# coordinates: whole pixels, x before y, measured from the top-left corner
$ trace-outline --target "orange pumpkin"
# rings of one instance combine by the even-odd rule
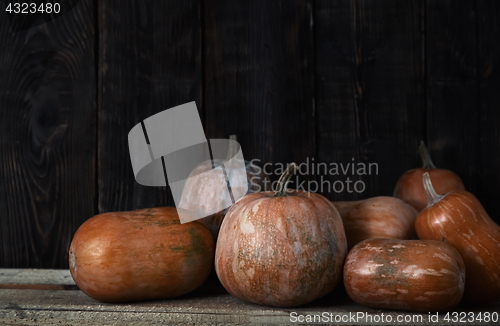
[[[343,263],[347,252],[347,243],[341,218],[334,205],[321,195],[298,190],[286,191],[286,184],[297,168],[293,162],[287,169],[279,180],[276,192],[265,192],[249,194],[238,201],[230,208],[222,224],[216,248],[215,267],[220,281],[229,293],[244,301],[280,307],[292,307],[307,303],[327,294],[336,286],[341,277]]]
[[[465,262],[467,273],[467,277],[464,296],[468,301],[477,302],[488,302],[500,298],[500,226],[490,218],[477,198],[472,194],[466,191],[451,192],[443,196],[438,195],[434,189],[428,174],[424,174],[424,184],[429,196],[429,206],[418,215],[415,226],[419,239],[445,240],[459,251]]]
[[[380,196],[358,201],[333,202],[340,214],[343,221],[348,243],[349,249],[361,241],[372,238],[412,239],[416,236],[414,225],[418,213],[414,208],[398,198],[384,196]]]
[[[419,312],[440,311],[450,310],[458,304],[464,292],[465,272],[464,262],[458,251],[448,244],[438,241],[379,239],[368,239],[357,244],[348,254],[344,268],[344,284],[349,297],[359,304],[378,309],[402,310]]]
[[[453,191],[465,190],[464,184],[458,175],[451,171],[443,169],[436,168],[432,161],[429,153],[424,143],[422,141],[419,149],[423,163],[423,167],[410,170],[403,174],[399,179],[395,187],[394,196],[401,199],[415,208],[419,212],[427,206],[428,199],[422,183],[422,175],[427,172],[430,176],[433,183],[438,194],[444,194]]]
[[[127,212],[111,212],[94,216],[81,225],[75,234],[69,251],[70,272],[75,282],[84,293],[95,299],[106,302],[120,302],[172,298],[189,292],[200,286],[208,276],[213,266],[214,244],[209,230],[203,223],[196,221],[180,224],[177,209],[170,207],[143,209]]]

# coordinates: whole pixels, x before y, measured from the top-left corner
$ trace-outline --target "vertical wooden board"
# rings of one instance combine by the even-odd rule
[[[98,183],[99,197],[98,204],[99,212],[126,210],[174,204],[169,187],[148,187],[139,185],[134,178],[128,148],[128,134],[131,128],[144,119],[159,112],[188,102],[195,101],[202,117],[201,88],[201,9],[199,0],[181,1],[126,1],[106,0],[99,3],[99,51],[100,55],[98,115]]]
[[[316,74],[318,125],[318,161],[341,164],[356,163],[355,173],[339,171],[339,175],[329,175],[324,178],[333,183],[339,179],[344,185],[344,191],[323,193],[333,200],[352,200],[381,195],[392,195],[396,182],[401,174],[419,164],[417,154],[418,141],[423,137],[423,123],[425,108],[424,93],[422,21],[423,7],[421,1],[385,1],[381,2],[365,1],[317,1],[315,7]],[[354,191],[351,183],[351,194],[346,190],[347,179],[364,182],[365,191],[361,193]],[[360,175],[357,170],[364,163],[367,175]],[[374,164],[369,176],[369,163],[377,163],[378,175]]]
[[[479,159],[481,168],[474,177],[477,181],[476,195],[481,201],[491,218],[500,224],[500,208],[498,204],[498,198],[500,198],[500,134],[499,130],[500,116],[500,102],[499,98],[500,82],[500,2],[492,0],[478,0],[478,15],[478,65],[480,105],[479,107],[480,113],[479,130],[480,134]]]
[[[359,141],[359,106],[361,102],[359,95],[359,77],[356,58],[356,26],[354,2],[340,1],[316,1],[314,15],[315,23],[315,63],[316,109],[318,117],[317,132],[317,154],[318,163],[325,164],[329,167],[334,163],[351,163],[352,158],[359,162],[359,153],[357,149]],[[323,172],[318,177],[323,186],[322,193],[332,200],[347,200],[357,198],[356,194],[341,191],[340,182],[335,185],[336,192],[331,188],[336,181],[345,183],[348,177],[352,180],[354,176],[338,175],[327,175]]]
[[[0,12],[0,181],[0,267],[68,268],[68,248],[75,231],[84,220],[93,214],[95,190],[95,117],[94,1],[82,0],[74,9],[57,19],[27,30],[12,33],[5,12]]]
[[[428,82],[427,83],[427,137],[429,149],[434,162],[437,167],[451,170],[458,174],[463,180],[467,189],[474,193],[478,189],[476,177],[480,169],[479,154],[479,102],[477,76],[477,49],[475,5],[473,1],[456,1],[428,0],[426,7],[426,33],[427,37],[426,48]]]
[[[315,153],[315,124],[313,94],[313,60],[312,1],[255,1],[239,2],[224,0],[206,0],[205,5],[205,83],[206,133],[208,138],[227,138],[231,134],[236,134],[242,147],[245,159],[253,160],[262,166],[272,162],[274,169],[269,166],[268,171],[273,171],[291,162],[302,163],[312,160]],[[311,175],[301,175],[294,181],[310,179]],[[289,186],[295,188],[300,185],[295,182]],[[272,179],[276,180],[278,176],[273,174]]]

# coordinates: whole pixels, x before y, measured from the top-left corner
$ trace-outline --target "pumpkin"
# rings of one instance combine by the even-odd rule
[[[344,284],[349,297],[357,303],[376,309],[404,310],[417,312],[444,311],[450,310],[458,304],[464,292],[465,272],[464,262],[458,251],[448,244],[438,241],[383,239],[368,239],[357,244],[348,254],[344,268]]]
[[[230,294],[244,301],[260,304],[281,307],[291,307],[305,304],[329,293],[337,284],[341,277],[343,263],[347,252],[347,243],[341,218],[334,205],[321,195],[297,190],[287,190],[286,184],[297,168],[295,162],[287,168],[278,181],[276,192],[264,192],[248,194],[237,202],[230,208],[223,221],[216,246],[215,269],[221,283]]]
[[[444,194],[453,191],[465,190],[464,184],[458,175],[451,171],[443,169],[436,168],[424,143],[422,141],[419,150],[423,163],[423,167],[410,170],[403,174],[399,179],[395,187],[394,196],[401,199],[415,208],[419,212],[427,206],[428,199],[422,183],[422,175],[427,172],[430,176],[433,183],[438,194]]]
[[[412,239],[416,236],[414,225],[418,213],[414,208],[403,201],[397,198],[385,196],[380,196],[357,201],[343,201],[333,202],[339,212],[342,219],[347,238],[349,249],[361,241],[372,238]]]
[[[199,287],[208,276],[213,266],[214,244],[210,231],[203,223],[196,221],[180,224],[177,210],[172,207],[161,207],[124,212],[110,212],[97,215],[89,219],[81,225],[75,234],[70,247],[69,258],[70,272],[75,282],[82,291],[92,298],[105,302],[121,302],[173,298],[189,292]],[[181,210],[181,214],[190,214]]]
[[[467,273],[464,298],[472,302],[489,302],[500,298],[500,226],[490,218],[477,198],[469,192],[465,191],[452,192],[442,196],[437,194],[427,172],[422,179],[429,197],[429,206],[418,215],[416,222],[416,231],[420,239],[426,239],[445,240],[459,251],[465,262]]]
[[[222,221],[227,212],[226,203],[231,201],[227,197],[227,184],[225,179],[220,178],[220,174],[212,167],[221,165],[225,160],[217,160],[211,161],[205,161],[200,164],[193,170],[188,178],[184,187],[179,207],[183,208],[196,213],[200,216],[203,216],[203,220],[209,228],[216,242]],[[240,170],[225,166],[225,170],[229,180],[236,180],[241,184],[241,180],[246,178],[249,186],[247,193],[263,191],[267,190],[270,186],[270,181],[268,177],[261,168],[250,162],[245,161],[245,166],[246,174],[242,174]],[[235,140],[231,144],[236,146],[231,146],[228,150],[227,160],[231,158],[236,154],[237,150],[236,136],[231,134],[230,140]],[[218,212],[210,215],[206,212],[214,212]],[[198,175],[197,179],[190,177]],[[211,198],[207,198],[207,194],[210,194]]]

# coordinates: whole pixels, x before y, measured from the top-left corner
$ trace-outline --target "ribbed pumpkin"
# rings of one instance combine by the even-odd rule
[[[229,293],[244,301],[260,304],[281,307],[291,307],[305,304],[329,293],[337,284],[341,277],[343,264],[347,253],[347,242],[341,218],[334,205],[321,195],[297,190],[286,190],[286,184],[295,171],[297,167],[293,162],[279,179],[276,192],[265,192],[249,194],[241,199],[230,208],[222,224],[216,247],[215,268],[220,281]]]
[[[75,282],[84,293],[95,299],[106,302],[121,302],[172,298],[189,292],[197,288],[206,280],[213,266],[214,245],[212,237],[207,227],[199,221],[180,224],[179,217],[176,209],[172,207],[161,207],[125,212],[112,212],[96,215],[82,224],[75,234],[70,247],[69,258],[70,272]],[[182,215],[190,213],[181,211]]]

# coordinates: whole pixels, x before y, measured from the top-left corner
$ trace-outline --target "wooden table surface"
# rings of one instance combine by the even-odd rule
[[[439,314],[437,322],[429,321],[429,315],[371,309],[356,304],[349,299],[341,286],[325,297],[301,307],[284,309],[245,303],[229,295],[218,283],[208,282],[191,293],[175,299],[117,304],[102,303],[87,296],[75,285],[68,270],[0,269],[0,325],[123,325],[132,324],[137,326],[148,325],[285,325],[314,324],[310,322],[293,322],[290,314],[294,312],[305,317],[326,314],[330,320],[326,322],[322,321],[315,324],[358,325],[498,325],[498,322],[454,323],[445,321],[445,314]],[[500,300],[480,307],[469,307],[461,305],[452,311],[478,314],[487,312],[500,314]],[[398,315],[414,321],[408,322],[397,322]],[[365,313],[359,320],[352,317]],[[342,321],[335,323],[335,318]]]

